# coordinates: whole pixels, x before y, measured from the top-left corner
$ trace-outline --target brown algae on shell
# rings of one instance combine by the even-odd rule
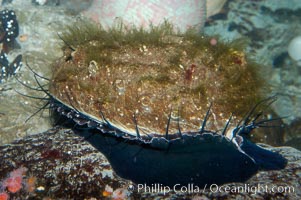
[[[186,132],[199,129],[210,104],[213,104],[211,111],[213,118],[206,128],[216,130],[223,128],[226,121],[233,112],[234,121],[242,118],[250,109],[249,105],[253,105],[262,98],[263,81],[260,76],[258,65],[248,59],[243,50],[243,43],[241,39],[231,42],[223,42],[217,39],[217,44],[210,44],[211,37],[201,35],[194,30],[190,30],[183,34],[176,34],[168,23],[158,27],[151,27],[149,31],[135,28],[127,29],[121,25],[106,31],[95,24],[87,23],[69,28],[67,32],[59,36],[64,42],[64,57],[53,64],[53,75],[50,85],[50,93],[63,102],[82,112],[86,113],[102,120],[100,113],[115,126],[136,134],[133,114],[136,118],[140,133],[157,133],[164,134],[166,130],[166,123],[171,114],[171,122],[169,128],[169,133],[177,133],[180,127],[181,131]]]

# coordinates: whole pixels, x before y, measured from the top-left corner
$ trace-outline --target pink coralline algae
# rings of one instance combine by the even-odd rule
[[[0,200],[8,200],[9,199],[9,195],[5,192],[0,192]]]
[[[206,0],[167,0],[163,1],[153,0],[117,0],[113,1],[109,0],[94,0],[90,8],[83,13],[86,16],[101,24],[106,28],[112,27],[117,22],[121,22],[127,26],[132,26],[148,28],[150,24],[155,25],[161,24],[166,20],[175,25],[177,29],[183,32],[184,31],[191,27],[195,27],[201,29],[206,19]]]
[[[130,193],[127,189],[123,188],[117,188],[116,190],[112,190],[114,189],[108,185],[107,186],[106,184],[105,189],[103,192],[103,197],[108,197],[112,199],[113,200],[126,200],[130,199],[129,197]]]
[[[8,191],[12,193],[16,193],[17,192],[22,188],[22,185],[23,175],[26,173],[27,169],[28,168],[22,167],[19,168],[11,172],[10,173],[9,177],[4,180],[2,184],[3,189],[4,188],[7,188]]]

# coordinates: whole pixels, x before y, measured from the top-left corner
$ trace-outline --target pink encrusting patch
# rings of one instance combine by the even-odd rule
[[[210,40],[210,44],[213,46],[217,45],[217,39],[215,38],[211,38]]]
[[[22,187],[23,175],[26,173],[27,169],[28,168],[22,167],[19,168],[11,172],[10,173],[9,177],[5,179],[4,180],[2,183],[2,187],[7,189],[9,192],[14,193],[18,192]]]
[[[25,167],[21,167],[17,169],[12,171],[11,173],[10,171],[10,177],[15,177],[24,175],[27,171],[27,168]]]
[[[22,187],[22,178],[20,177],[15,177],[11,178],[12,177],[5,179],[3,184],[7,189],[9,192],[14,193],[18,192]]]
[[[9,199],[9,195],[5,192],[0,192],[0,200],[8,200]]]
[[[155,0],[114,0],[116,1],[108,0],[94,0],[90,8],[82,13],[86,16],[101,24],[106,28],[112,27],[116,22],[120,21],[128,26],[132,26],[148,28],[150,24],[157,25],[162,24],[166,20],[173,24],[178,29],[182,32],[191,27],[195,27],[201,29],[204,24],[206,17],[206,0],[167,0],[163,1]]]

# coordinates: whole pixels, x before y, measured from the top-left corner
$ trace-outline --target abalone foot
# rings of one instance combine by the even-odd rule
[[[152,147],[152,144],[144,144],[137,141],[127,140],[113,136],[109,136],[94,129],[95,130],[83,131],[77,130],[76,132],[81,136],[87,137],[87,141],[106,156],[115,172],[121,177],[132,181],[137,184],[144,184],[148,185],[155,184],[161,184],[172,187],[177,184],[184,185],[193,184],[199,186],[204,186],[207,184],[222,184],[232,182],[244,182],[257,172],[258,166],[248,157],[239,151],[228,141],[224,137],[210,133],[191,135],[183,135],[183,138],[170,141],[161,146],[168,146],[161,149]]]
[[[241,149],[255,160],[257,165],[259,166],[259,169],[264,170],[279,170],[285,168],[287,161],[283,156],[279,154],[265,149],[245,139],[243,145],[242,143]]]
[[[196,132],[190,132],[182,133],[173,139],[167,139],[163,136],[147,137],[136,136],[123,132],[117,128],[112,126],[107,120],[99,121],[53,99],[51,105],[52,114],[55,116],[57,123],[72,128],[77,134],[81,136],[99,151],[102,152],[109,161],[116,174],[123,178],[128,179],[138,184],[160,184],[171,187],[177,184],[183,185],[192,184],[199,186],[204,186],[207,184],[222,184],[232,182],[244,182],[260,170],[266,170],[281,169],[286,166],[287,160],[277,153],[272,152],[259,147],[241,136],[237,133],[231,140],[222,134],[205,130],[205,127]]]

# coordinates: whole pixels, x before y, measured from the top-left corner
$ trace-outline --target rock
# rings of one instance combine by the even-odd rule
[[[175,186],[176,190],[165,188],[160,185],[152,185],[147,188],[142,185],[136,185],[129,181],[122,179],[115,174],[105,157],[82,138],[74,134],[71,130],[67,129],[54,128],[46,132],[30,136],[17,140],[10,144],[0,146],[0,158],[1,162],[0,175],[0,180],[5,179],[9,173],[18,168],[23,167],[27,168],[27,173],[23,175],[26,177],[33,176],[36,178],[35,187],[35,191],[28,193],[24,187],[20,192],[9,194],[11,198],[24,199],[40,199],[48,197],[56,199],[60,198],[69,199],[104,199],[108,192],[103,193],[106,187],[110,187],[117,192],[121,189],[129,194],[128,199],[149,199],[153,198],[160,199],[178,199],[183,198],[192,199],[243,199],[274,199],[278,198],[283,199],[301,199],[300,185],[301,173],[301,156],[300,151],[290,147],[282,147],[276,148],[261,144],[262,147],[281,153],[289,162],[285,169],[278,171],[261,171],[244,183],[231,183],[220,186],[214,185],[207,185],[205,191],[202,187],[197,190],[196,186],[190,185],[181,187]]]
[[[105,157],[86,142],[82,138],[75,135],[72,131],[68,130],[55,128],[44,133],[31,136],[16,141],[11,144],[0,147],[0,157],[3,161],[0,171],[0,180],[6,177],[13,170],[22,166],[28,169],[27,174],[31,174],[37,178],[36,184],[36,188],[44,188],[43,191],[28,194],[39,199],[50,195],[50,197],[71,199],[75,197],[82,199],[92,197],[99,198],[106,184],[115,188],[124,185],[123,181],[117,178]],[[19,193],[9,195],[14,196],[24,199],[29,195],[23,190]]]
[[[117,22],[122,22],[125,26],[129,27],[133,26],[147,28],[151,25],[157,26],[161,24],[166,20],[172,24],[183,33],[190,27],[196,27],[201,30],[204,24],[206,17],[206,0],[194,1],[183,1],[179,0],[175,1],[174,0],[170,1],[169,0],[161,1],[152,0],[144,1],[139,1],[121,0],[117,1],[103,0],[94,0],[91,6],[82,14],[109,29],[119,24]],[[212,6],[218,6],[218,2],[217,5]]]
[[[226,18],[216,20],[208,26],[203,29],[207,35],[219,34],[227,40],[243,37],[250,42],[246,49],[250,52],[246,55],[253,55],[254,60],[262,65],[263,71],[262,73],[266,80],[271,86],[271,94],[279,94],[279,100],[272,106],[277,115],[282,117],[289,116],[282,120],[288,125],[296,119],[301,117],[301,107],[299,106],[301,101],[300,90],[301,82],[299,78],[299,67],[295,61],[289,58],[287,51],[289,42],[295,37],[300,34],[301,29],[300,22],[301,1],[296,0],[288,1],[280,1],[276,5],[274,0],[268,0],[244,1],[234,0],[229,2],[227,6],[228,10]]]

